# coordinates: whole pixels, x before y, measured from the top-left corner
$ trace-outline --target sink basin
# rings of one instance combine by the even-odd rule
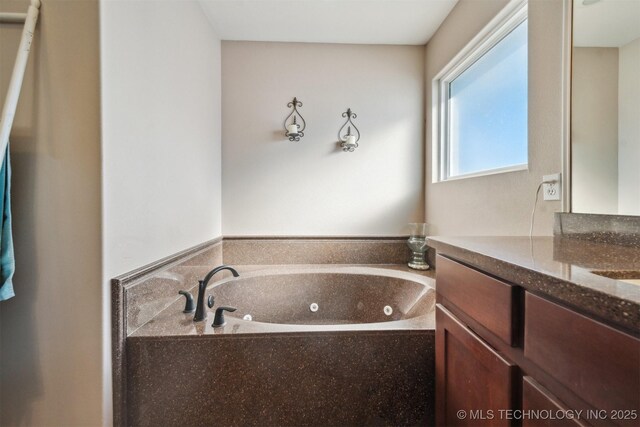
[[[592,273],[598,275],[625,282],[640,286],[640,271],[634,270],[605,270],[601,271],[592,271]]]

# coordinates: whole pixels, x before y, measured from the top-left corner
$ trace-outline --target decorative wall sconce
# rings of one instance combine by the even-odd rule
[[[352,121],[352,119],[358,118],[356,114],[352,112],[350,108],[348,108],[347,111],[342,113],[342,117],[348,118],[347,119],[340,129],[338,133],[339,141],[341,141],[341,146],[345,152],[353,152],[358,146],[358,142],[360,139],[360,133],[358,129]],[[346,135],[342,135],[344,127],[348,126]],[[351,133],[351,129],[352,125],[354,129],[356,134],[355,135]]]
[[[302,102],[298,101],[296,97],[294,97],[293,101],[289,102],[286,107],[293,108],[291,112],[284,121],[285,135],[291,141],[300,141],[300,138],[304,137],[304,130],[306,127],[306,123],[304,119],[297,109],[298,107],[302,107]],[[302,123],[302,127],[297,122],[297,117],[298,115]]]

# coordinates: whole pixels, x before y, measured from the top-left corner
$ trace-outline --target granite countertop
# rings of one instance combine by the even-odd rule
[[[429,237],[427,242],[441,254],[446,255],[507,281],[555,300],[615,326],[620,327],[636,335],[640,335],[640,286],[595,274],[591,271],[640,271],[640,248],[562,237]]]
[[[207,310],[207,318],[201,322],[193,322],[193,313],[183,314],[184,301],[183,297],[178,297],[176,301],[153,318],[128,335],[126,339],[168,339],[240,334],[244,336],[251,334],[278,333],[287,333],[353,331],[367,331],[372,334],[392,330],[410,333],[426,329],[435,329],[435,319],[433,313],[403,320],[372,323],[338,324],[324,325],[263,323],[255,321],[248,321],[229,315],[225,316],[227,323],[223,328],[216,328],[212,326],[214,315],[213,309]],[[356,265],[315,264],[311,265],[243,265],[235,266],[242,278],[269,275],[319,273],[369,274],[409,280],[423,284],[433,292],[435,271],[431,270],[425,271],[412,270],[405,265],[388,264],[382,265]],[[214,291],[216,286],[235,279],[229,277],[210,285],[209,289]],[[192,292],[196,298],[197,289],[193,288]],[[433,293],[433,304],[435,304],[435,293]]]

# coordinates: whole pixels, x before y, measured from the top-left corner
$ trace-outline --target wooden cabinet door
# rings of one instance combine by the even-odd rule
[[[440,304],[436,305],[436,423],[441,426],[510,426],[510,419],[501,415],[501,411],[513,409],[514,385],[516,366],[505,359],[464,325]]]
[[[589,425],[585,422],[577,418],[568,418],[567,414],[577,415],[578,411],[568,411],[568,408],[554,396],[550,392],[531,377],[525,376],[523,379],[523,414],[522,427],[584,427]]]

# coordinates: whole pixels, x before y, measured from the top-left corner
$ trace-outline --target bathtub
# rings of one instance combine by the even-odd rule
[[[363,268],[345,268],[341,270],[290,271],[282,273],[257,274],[226,281],[212,288],[211,292],[219,305],[236,307],[237,311],[226,316],[239,319],[250,318],[256,322],[274,324],[323,326],[314,330],[364,329],[418,327],[421,321],[428,323],[427,318],[433,315],[435,301],[433,289],[423,279],[383,269]],[[271,327],[264,325],[265,332]]]
[[[226,314],[226,326],[213,328],[213,309],[204,322],[192,322],[193,314],[181,313],[185,301],[179,300],[127,337],[127,419],[129,425],[324,425],[432,425],[434,402],[434,322],[435,292],[432,277],[407,271],[404,267],[313,266],[239,267],[240,277],[225,279],[209,287],[208,294],[215,295],[215,306],[236,306],[236,312]]]

